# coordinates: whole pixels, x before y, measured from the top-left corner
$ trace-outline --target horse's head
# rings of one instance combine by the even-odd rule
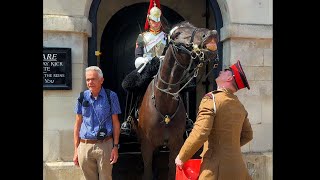
[[[190,54],[192,58],[196,61],[196,64],[203,62],[207,62],[213,60],[217,58],[217,52],[218,34],[216,30],[211,30],[204,28],[198,28],[186,21],[184,21],[174,26],[171,30],[169,36],[169,42],[174,44],[180,50],[182,50],[188,54]]]
[[[180,23],[175,25],[170,31],[168,38],[169,38],[169,47],[166,53],[163,63],[157,76],[160,81],[160,86],[156,85],[156,88],[161,91],[171,95],[177,100],[180,92],[192,79],[198,75],[199,68],[211,60],[216,60],[214,65],[217,65],[217,49],[218,35],[216,30],[211,30],[204,28],[198,28],[186,21]]]

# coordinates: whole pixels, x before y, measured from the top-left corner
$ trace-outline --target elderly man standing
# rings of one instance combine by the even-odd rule
[[[76,119],[74,127],[74,156],[73,160],[75,165],[80,167],[86,180],[112,180],[112,170],[113,164],[117,162],[118,156],[120,124],[118,116],[121,112],[118,98],[116,93],[110,90],[102,88],[103,80],[104,82],[103,74],[100,68],[96,66],[91,66],[86,69],[85,76],[88,89],[82,93],[81,92],[75,107]]]

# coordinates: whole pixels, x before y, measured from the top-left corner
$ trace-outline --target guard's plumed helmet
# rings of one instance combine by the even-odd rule
[[[147,18],[145,24],[145,30],[148,30],[149,28],[148,18],[149,19],[150,19],[156,22],[159,22],[160,20],[161,15],[162,13],[160,9],[160,0],[150,0],[149,9],[148,8]]]
[[[154,6],[155,7],[151,8],[150,13],[148,16],[148,18],[154,20],[155,22],[159,22],[160,21],[161,11],[158,7]]]

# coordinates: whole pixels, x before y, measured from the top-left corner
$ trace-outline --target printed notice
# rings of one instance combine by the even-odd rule
[[[48,90],[69,90],[72,88],[71,67],[71,48],[43,48],[43,89]]]

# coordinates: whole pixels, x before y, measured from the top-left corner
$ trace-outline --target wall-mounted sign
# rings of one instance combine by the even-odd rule
[[[71,56],[71,48],[45,48],[44,46],[43,51],[43,89],[46,90],[68,90],[72,89]]]

